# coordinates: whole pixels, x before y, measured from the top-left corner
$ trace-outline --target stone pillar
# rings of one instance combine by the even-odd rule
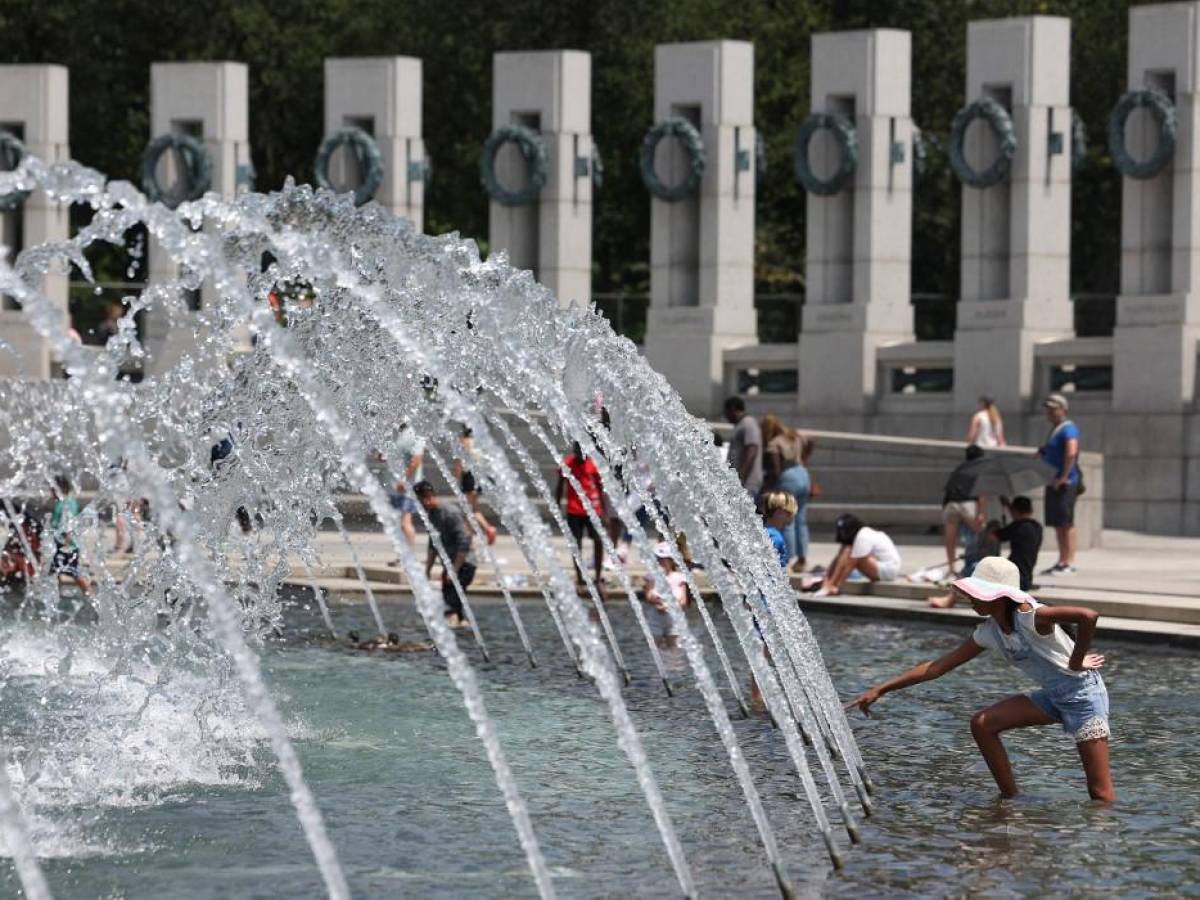
[[[980,394],[990,394],[1005,413],[1025,409],[1034,399],[1034,343],[1073,336],[1073,314],[1070,297],[1071,108],[1069,104],[1070,22],[1068,18],[1037,16],[972,22],[968,26],[966,103],[988,96],[1010,111],[1017,144],[1008,179],[988,188],[962,187],[961,261],[961,298],[958,304],[955,343],[955,409],[964,413],[975,408]],[[977,119],[968,129],[964,148],[967,161],[978,171],[986,168],[996,159],[998,143],[986,121]]]
[[[540,135],[547,148],[549,168],[546,184],[532,203],[511,207],[492,200],[489,205],[489,238],[491,251],[505,250],[514,267],[532,270],[537,280],[555,294],[561,303],[589,304],[591,297],[592,240],[592,163],[593,141],[590,129],[591,54],[580,51],[555,51],[496,53],[493,62],[493,129],[521,124]],[[527,183],[526,164],[517,146],[511,142],[501,146],[496,159],[496,175],[507,189],[518,190]]]
[[[1133,7],[1129,13],[1128,90],[1158,88],[1174,101],[1177,118],[1176,144],[1172,160],[1155,176],[1142,180],[1123,176],[1121,282],[1114,341],[1113,410],[1107,450],[1109,524],[1115,527],[1144,529],[1156,532],[1200,534],[1200,432],[1192,415],[1194,437],[1187,441],[1184,413],[1195,401],[1197,349],[1200,336],[1200,140],[1200,89],[1196,67],[1200,65],[1200,3],[1189,2]],[[1135,110],[1126,124],[1126,146],[1135,159],[1148,159],[1160,139],[1157,123],[1146,110]]]
[[[384,163],[384,179],[374,197],[375,201],[396,215],[409,219],[418,231],[423,228],[424,178],[426,158],[422,135],[422,62],[419,58],[397,56],[373,58],[331,58],[324,61],[325,84],[324,125],[326,136],[348,126],[360,128],[373,137],[379,147]],[[334,171],[349,160],[349,151],[343,148],[330,163]]]
[[[721,409],[723,353],[726,349],[755,343],[757,336],[754,287],[755,174],[753,168],[755,133],[753,122],[754,48],[750,42],[714,41],[656,46],[654,122],[677,116],[690,120],[702,135],[707,164],[696,196],[672,203],[654,197],[651,201],[651,295],[645,346],[647,361],[667,378],[694,415],[714,415]],[[654,169],[662,182],[673,185],[685,179],[687,155],[677,140],[665,139],[658,144]]]
[[[150,139],[173,132],[188,134],[202,142],[212,162],[211,192],[232,197],[240,185],[251,186],[253,174],[249,142],[247,65],[235,62],[174,62],[151,64]],[[152,357],[149,366],[152,371],[161,370],[174,364],[195,340],[195,312],[213,299],[212,286],[206,283],[201,291],[188,297],[187,302],[192,311],[188,321],[169,322],[160,306],[147,311],[143,338]],[[177,278],[177,266],[152,240],[149,249],[149,271],[152,282],[161,283]],[[166,185],[174,175],[175,161],[168,152],[160,163],[159,177]]]
[[[799,345],[799,389],[803,413],[850,417],[841,427],[862,428],[860,417],[871,411],[876,391],[876,349],[883,343],[912,340],[910,281],[912,222],[912,121],[910,117],[911,35],[905,30],[870,30],[813,35],[810,111],[841,114],[852,122],[857,133],[858,159],[852,180],[835,196],[807,195],[806,296]],[[829,131],[818,131],[809,144],[809,163],[818,177],[828,177],[839,166],[838,145]]]
[[[67,161],[70,157],[68,142],[68,68],[57,65],[0,65],[0,127],[23,142],[26,152],[48,163]],[[65,240],[69,235],[69,208],[51,201],[43,191],[34,191],[17,210],[0,214],[3,245],[11,262],[23,249],[50,241]],[[0,337],[8,347],[0,346],[0,376],[20,376],[43,379],[51,376],[52,358],[49,344],[31,328],[18,305],[7,296],[0,300]],[[68,275],[54,272],[41,278],[39,289],[61,312],[64,322],[68,319]]]

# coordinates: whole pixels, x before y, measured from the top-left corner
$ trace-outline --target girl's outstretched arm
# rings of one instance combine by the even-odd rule
[[[913,685],[938,678],[977,656],[985,649],[969,637],[955,649],[937,659],[921,663],[899,676],[870,689],[854,700],[846,704],[846,710],[858,706],[869,717],[869,707],[885,694]]]
[[[1077,628],[1074,650],[1069,662],[1070,668],[1075,671],[1081,671],[1101,668],[1105,661],[1102,655],[1088,652],[1099,616],[1095,611],[1081,607],[1059,606],[1039,606],[1035,616],[1035,623],[1040,634],[1049,634],[1054,625],[1075,624]]]

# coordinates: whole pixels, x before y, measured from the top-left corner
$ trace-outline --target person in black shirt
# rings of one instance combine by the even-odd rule
[[[471,534],[464,516],[455,509],[441,506],[432,484],[424,480],[414,485],[413,492],[428,515],[430,524],[438,533],[442,546],[450,559],[450,563],[464,592],[470,587],[476,574],[476,559],[473,551]],[[468,624],[462,599],[450,578],[448,571],[444,570],[441,579],[441,586],[447,622],[452,628],[460,628]],[[426,578],[430,578],[436,557],[436,551],[431,537],[428,548],[425,571]]]
[[[1013,515],[1013,522],[992,531],[997,540],[1010,543],[1010,559],[1018,568],[1020,575],[1020,590],[1029,591],[1032,585],[1032,577],[1043,538],[1043,526],[1033,518],[1033,505],[1028,497],[1021,496],[1014,499],[1008,507]]]

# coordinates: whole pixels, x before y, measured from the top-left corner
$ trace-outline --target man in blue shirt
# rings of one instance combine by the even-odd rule
[[[1046,441],[1038,450],[1039,457],[1054,467],[1058,475],[1045,491],[1045,524],[1055,529],[1060,557],[1055,565],[1043,571],[1044,575],[1076,575],[1074,564],[1077,537],[1074,522],[1074,509],[1081,482],[1080,472],[1077,463],[1079,451],[1080,433],[1078,428],[1068,417],[1069,404],[1064,395],[1050,394],[1043,403],[1046,414],[1053,427]]]

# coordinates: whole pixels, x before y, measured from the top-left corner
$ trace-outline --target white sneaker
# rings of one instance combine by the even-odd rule
[[[1057,571],[1055,574],[1062,576],[1074,576],[1078,574],[1076,567],[1072,565],[1062,565],[1057,567]]]

